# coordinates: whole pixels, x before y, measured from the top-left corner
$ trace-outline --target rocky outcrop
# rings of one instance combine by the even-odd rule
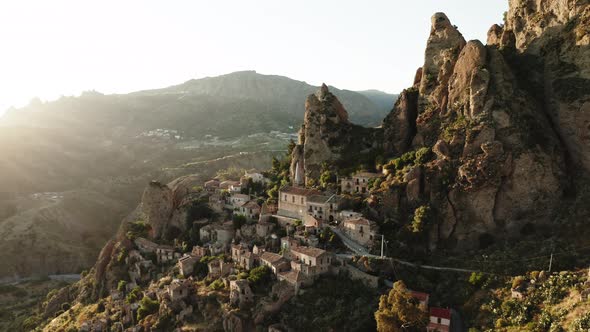
[[[451,77],[460,51],[465,45],[465,40],[457,28],[453,26],[447,16],[443,13],[435,13],[431,20],[432,23],[430,36],[429,36],[425,53],[425,62],[422,70],[420,86],[419,90],[421,98],[423,98],[421,112],[425,111],[425,109],[431,107],[445,113],[447,104],[448,92],[448,82]]]
[[[436,209],[439,220],[429,239],[431,250],[439,242],[458,249],[489,245],[494,239],[516,237],[526,223],[550,223],[557,206],[562,204],[571,170],[566,167],[569,156],[575,155],[584,166],[590,129],[587,92],[576,84],[589,87],[584,80],[590,69],[586,56],[575,60],[571,57],[585,55],[584,38],[573,32],[568,42],[556,29],[580,30],[578,23],[584,20],[589,7],[587,1],[523,1],[512,1],[506,26],[495,25],[489,30],[487,47],[478,41],[466,41],[443,13],[433,15],[431,33],[427,43],[425,64],[416,76],[415,85],[419,80],[419,89],[414,96],[408,89],[401,96],[392,112],[383,123],[386,151],[398,155],[411,149],[430,147],[437,159],[424,165],[423,177],[416,177],[414,168],[401,179],[392,177],[390,193],[381,192],[379,202],[404,188],[398,201],[400,211],[408,211],[415,202],[429,195],[429,205]],[[548,51],[539,45],[549,46],[552,40],[548,35],[561,38],[558,46],[561,53],[547,57]],[[570,94],[560,97],[555,77],[568,81]],[[574,65],[568,73],[555,73],[564,68],[564,56]],[[412,121],[413,100],[417,100],[415,127]],[[535,18],[537,25],[525,21]]]
[[[556,130],[562,139],[575,166],[590,170],[590,3],[586,0],[564,0],[560,1],[542,0],[511,0],[506,23],[506,29],[514,33],[516,52],[510,56],[514,68],[519,71],[519,78],[528,85],[543,103],[543,110],[550,118]]]
[[[292,182],[299,185],[304,184],[315,184],[319,179],[323,163],[335,164],[348,162],[342,158],[353,154],[366,153],[381,145],[381,129],[365,128],[349,123],[348,114],[338,99],[329,90],[324,83],[317,93],[309,95],[305,103],[305,110],[304,122],[300,129],[298,145],[293,149],[290,170]]]
[[[167,186],[156,181],[152,181],[146,188],[143,193],[140,205],[140,209],[145,221],[151,226],[153,239],[159,237],[163,232],[173,211],[174,205],[174,200],[172,190]]]
[[[384,136],[384,150],[393,154],[397,154],[405,152],[410,148],[413,138],[416,134],[416,120],[418,113],[418,91],[415,89],[407,89],[402,92],[395,105],[393,111],[383,120]]]

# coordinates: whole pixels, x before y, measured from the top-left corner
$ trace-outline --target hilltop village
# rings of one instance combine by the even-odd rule
[[[176,238],[171,242],[152,241],[154,231],[142,221],[132,222],[126,236],[132,243],[130,251],[120,251],[118,259],[124,262],[127,274],[109,292],[111,310],[120,310],[117,324],[132,326],[151,313],[169,310],[176,322],[191,322],[196,310],[191,295],[207,289],[227,293],[229,307],[244,311],[255,307],[260,294],[256,294],[254,288],[261,288],[260,283],[268,283],[263,287],[279,298],[260,313],[261,317],[279,310],[281,305],[297,294],[303,293],[324,275],[339,275],[362,282],[368,288],[389,288],[384,283],[392,284],[373,271],[367,271],[361,258],[363,254],[376,258],[380,255],[382,237],[375,222],[365,218],[363,214],[352,209],[352,197],[367,198],[371,185],[383,175],[364,171],[354,173],[351,177],[341,179],[337,188],[333,191],[288,184],[279,187],[276,204],[272,199],[262,202],[253,191],[266,191],[273,181],[266,174],[251,170],[236,180],[212,179],[191,189],[189,208],[203,211],[209,217],[190,221],[193,230],[198,229],[198,244],[190,246]],[[430,311],[431,330],[448,331],[451,321],[451,309],[432,307]],[[108,319],[89,319],[81,323],[81,331],[106,331],[114,322]],[[429,294],[408,290],[408,294],[427,310]],[[268,331],[288,331],[287,327],[277,323]],[[150,186],[162,187],[160,183],[154,182]],[[234,324],[229,320],[223,324]]]
[[[308,185],[303,164],[292,167],[292,157],[305,138],[301,135],[298,144],[292,142],[285,158],[274,160],[272,169],[262,172],[254,170],[219,172],[220,176],[200,183],[191,177],[178,179],[167,185],[154,181],[148,185],[137,211],[129,217],[119,233],[120,241],[107,244],[95,268],[91,296],[106,296],[102,310],[110,315],[80,315],[86,319],[76,321],[81,331],[107,331],[115,326],[126,331],[149,331],[194,324],[199,321],[214,330],[222,328],[227,331],[249,331],[255,326],[268,324],[268,331],[291,331],[293,327],[283,320],[272,319],[294,298],[313,296],[316,284],[345,279],[356,284],[374,301],[377,295],[392,289],[394,276],[389,267],[385,237],[380,233],[378,224],[364,214],[372,191],[387,175],[389,171],[356,170],[342,177],[326,169],[322,171],[322,181],[316,185]],[[428,331],[450,331],[453,310],[429,305],[429,294],[404,288],[404,292],[429,321]],[[45,310],[45,317],[58,315],[48,326],[63,326],[69,323],[59,311],[71,295],[64,293],[50,299]],[[197,297],[215,294],[222,308],[213,309]],[[376,307],[367,304],[365,318],[371,318]],[[317,95],[329,94],[325,84]],[[207,317],[206,311],[216,311]]]
[[[287,154],[273,158],[269,170],[220,170],[214,179],[185,176],[166,184],[153,180],[146,188],[137,209],[125,219],[117,235],[104,246],[94,267],[77,283],[47,297],[38,314],[27,321],[28,330],[59,331],[369,331],[557,331],[590,331],[590,275],[587,270],[590,233],[586,222],[590,213],[588,120],[590,8],[588,1],[512,0],[503,25],[491,26],[486,45],[477,40],[467,41],[444,13],[433,14],[423,67],[417,69],[413,85],[404,91],[380,127],[366,128],[350,122],[347,111],[326,85],[307,97],[303,122],[296,141],[289,144]]]

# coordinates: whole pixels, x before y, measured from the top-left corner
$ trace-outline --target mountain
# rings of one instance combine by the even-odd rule
[[[357,91],[358,93],[363,95],[373,102],[376,105],[384,109],[391,109],[391,99],[396,100],[400,96],[396,94],[390,94],[379,90],[371,89],[372,90]]]
[[[2,242],[0,277],[76,272],[91,265],[103,242],[114,233],[122,217],[132,210],[145,184],[153,179],[168,181],[178,176],[194,173],[203,177],[214,175],[217,169],[236,166],[247,168],[265,167],[272,155],[281,154],[294,132],[291,128],[299,125],[304,111],[303,98],[317,87],[281,76],[263,75],[248,71],[190,81],[171,87],[125,94],[105,95],[91,90],[78,97],[64,97],[52,102],[33,101],[27,107],[11,110],[0,118],[0,181],[3,185],[0,201],[0,236],[7,240]],[[351,118],[365,125],[377,125],[393,105],[394,96],[390,96],[390,106],[379,106],[361,94],[351,91],[333,89],[341,96],[352,113]],[[31,254],[24,259],[11,254],[24,248]],[[46,231],[52,227],[60,230],[51,236]],[[55,195],[65,198],[55,201],[45,198]],[[33,242],[20,240],[35,237]]]
[[[436,330],[505,331],[589,331],[590,323],[588,260],[590,245],[590,175],[588,145],[590,87],[590,1],[511,0],[504,24],[491,27],[486,45],[477,40],[467,41],[444,13],[433,14],[423,65],[379,127],[364,127],[351,122],[352,114],[334,90],[325,85],[307,97],[297,143],[289,145],[290,154],[269,164],[267,190],[256,190],[252,181],[248,189],[255,194],[248,207],[263,201],[266,212],[279,200],[277,215],[266,214],[257,220],[241,220],[239,209],[219,209],[220,192],[199,189],[197,177],[182,177],[167,184],[150,182],[136,210],[124,220],[116,237],[107,242],[92,270],[79,282],[48,297],[27,323],[42,331],[127,329],[145,331],[196,330],[251,331],[343,330],[412,331]],[[363,215],[327,225],[321,213],[337,205]],[[356,186],[357,192],[335,194],[339,178]]]

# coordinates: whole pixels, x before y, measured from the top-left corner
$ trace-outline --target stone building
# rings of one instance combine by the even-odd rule
[[[358,172],[350,178],[345,178],[341,179],[341,193],[360,194],[364,195],[368,194],[370,181],[381,176],[382,175],[378,173],[366,172]]]
[[[249,304],[253,303],[254,295],[251,289],[247,280],[242,279],[240,280],[230,280],[230,304],[234,306],[244,307]]]
[[[376,223],[365,218],[361,217],[362,218],[357,218],[347,219],[342,222],[342,226],[346,234],[352,239],[356,242],[364,246],[370,246],[375,239],[377,232],[377,227]]]
[[[285,186],[279,189],[278,215],[284,217],[302,220],[306,213],[307,205],[307,200],[310,196],[319,195],[322,193],[314,189],[308,189],[299,187]]]
[[[271,269],[272,273],[276,276],[280,272],[289,271],[289,262],[281,255],[269,252],[263,252],[260,256],[260,264],[267,266]]]

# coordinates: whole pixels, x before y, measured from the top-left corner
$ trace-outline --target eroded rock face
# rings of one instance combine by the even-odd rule
[[[418,92],[415,88],[410,90],[404,90],[396,102],[393,111],[383,120],[384,136],[384,149],[391,153],[401,153],[406,152],[411,145],[412,140],[416,133],[416,120],[418,112]]]
[[[149,223],[152,228],[152,236],[157,239],[163,232],[172,214],[174,207],[174,198],[172,190],[167,186],[156,181],[152,181],[143,192],[140,208],[146,223]]]
[[[436,228],[429,233],[429,248],[435,248],[437,241],[461,248],[483,246],[496,239],[517,237],[523,224],[550,222],[554,211],[562,201],[567,178],[566,154],[577,154],[582,164],[590,144],[583,144],[590,136],[588,101],[584,88],[573,88],[574,83],[583,83],[590,68],[586,63],[588,56],[581,60],[569,58],[575,54],[579,56],[588,50],[578,46],[583,42],[577,35],[570,37],[570,48],[561,47],[561,53],[546,59],[537,44],[563,22],[575,18],[582,21],[586,11],[578,7],[588,7],[587,1],[577,1],[578,9],[566,11],[562,8],[575,2],[522,1],[511,1],[512,13],[505,27],[494,25],[488,33],[488,47],[477,41],[466,42],[444,14],[433,15],[431,34],[427,44],[425,63],[421,73],[419,90],[414,98],[418,101],[415,135],[408,128],[407,95],[402,95],[395,108],[383,123],[388,151],[399,154],[411,148],[431,147],[437,159],[425,166],[424,194],[430,195],[430,203],[438,212],[440,219]],[[558,98],[559,92],[550,76],[563,66],[564,55],[576,66],[566,74],[558,73],[569,85],[570,93]],[[408,204],[420,197],[416,178],[407,174],[403,181],[406,191],[401,193],[400,204]],[[530,28],[520,24],[534,17],[538,20],[546,15],[546,23]],[[536,86],[542,91],[555,92],[547,97],[537,91]],[[574,23],[570,23],[570,30],[580,30]],[[523,12],[524,5],[534,9]],[[448,183],[446,190],[439,183]]]
[[[585,0],[511,0],[507,18],[506,27],[514,32],[515,44],[519,54],[513,55],[515,68],[520,67],[519,78],[535,89],[537,94],[544,99],[545,113],[550,116],[556,129],[566,146],[570,157],[576,165],[584,168],[586,172],[590,171],[590,98],[590,3]],[[526,62],[528,66],[520,66]]]
[[[457,28],[452,25],[447,16],[443,13],[435,13],[431,19],[432,24],[430,36],[429,36],[425,53],[425,62],[423,66],[419,91],[421,97],[425,98],[424,104],[428,104],[444,113],[446,109],[448,90],[448,83],[453,73],[454,67],[460,52],[466,44],[465,40]]]
[[[305,103],[305,112],[304,121],[299,134],[299,143],[292,153],[292,161],[290,170],[292,182],[296,184],[309,184],[316,183],[319,179],[322,167],[325,162],[331,163],[341,161],[344,154],[363,153],[382,144],[381,139],[376,139],[381,133],[381,129],[375,128],[363,128],[349,122],[348,114],[341,103],[329,90],[324,83],[318,92],[309,96]],[[300,178],[296,179],[297,174]]]

